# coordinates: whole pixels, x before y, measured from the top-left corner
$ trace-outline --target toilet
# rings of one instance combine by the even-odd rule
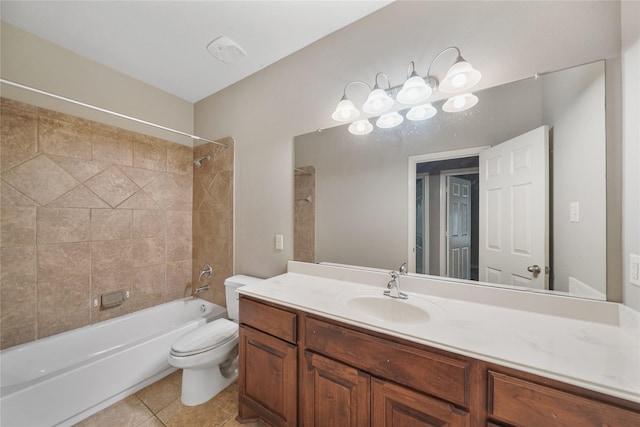
[[[237,366],[239,331],[237,322],[239,313],[239,298],[237,288],[263,280],[258,278],[242,275],[237,275],[226,279],[224,283],[225,287],[227,311],[229,319],[221,318],[202,325],[178,338],[173,344],[167,360],[172,366],[183,369],[181,399],[183,405],[192,406],[204,403],[235,381],[237,377]]]

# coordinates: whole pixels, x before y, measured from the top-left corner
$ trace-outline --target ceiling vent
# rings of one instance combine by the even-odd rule
[[[228,64],[238,64],[246,58],[247,54],[241,47],[227,36],[221,36],[210,42],[207,46],[207,50],[216,58],[222,62]]]

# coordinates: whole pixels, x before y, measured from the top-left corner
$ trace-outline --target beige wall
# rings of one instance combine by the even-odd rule
[[[629,283],[630,254],[640,255],[640,167],[640,122],[638,118],[640,114],[640,37],[640,2],[634,1],[624,1],[622,5],[621,15],[622,19],[622,64],[623,118],[622,122],[623,160],[623,252],[623,296],[626,304],[640,311],[640,288]]]
[[[0,285],[1,348],[7,347],[94,323],[191,294],[192,268],[192,148],[91,121],[2,98],[1,111],[1,238],[0,243],[2,270]],[[93,306],[92,301],[100,298],[102,294],[119,290],[130,291],[130,298],[118,307],[107,309]]]
[[[9,24],[1,22],[0,52],[1,78],[11,81],[144,120],[189,133],[193,133],[193,104],[150,86],[91,60],[87,59]],[[112,125],[125,129],[179,143],[190,147],[193,145],[190,138],[178,135],[81,107],[75,105],[6,85],[1,85],[2,96],[45,108]]]
[[[570,292],[569,283],[574,279],[594,289],[605,298],[607,293],[607,258],[605,241],[607,237],[606,206],[606,147],[603,143],[606,139],[605,110],[605,66],[601,61],[561,72],[545,75],[542,79],[543,124],[552,125],[553,139],[553,222],[554,290]],[[570,203],[579,203],[579,222],[569,222]]]

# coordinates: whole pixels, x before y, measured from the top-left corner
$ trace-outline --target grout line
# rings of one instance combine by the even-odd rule
[[[147,422],[152,418],[154,418],[164,426],[167,427],[157,415],[145,402],[136,392],[134,395],[149,411],[152,415],[153,416],[144,421],[140,424],[138,425],[141,425]]]

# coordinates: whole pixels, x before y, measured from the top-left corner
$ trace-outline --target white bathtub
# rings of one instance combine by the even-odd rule
[[[197,298],[184,298],[120,317],[0,351],[0,426],[5,427],[27,426],[29,427],[71,425],[152,383],[174,371],[167,358],[172,344],[178,337],[197,326],[226,315],[225,308]]]

